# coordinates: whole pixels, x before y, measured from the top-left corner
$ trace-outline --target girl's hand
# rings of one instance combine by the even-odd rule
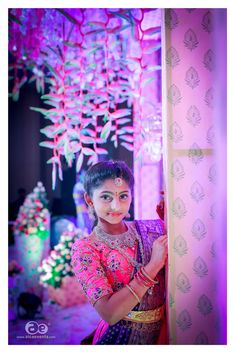
[[[165,264],[167,259],[168,253],[168,239],[167,235],[162,235],[164,236],[161,236],[153,242],[152,251],[150,262],[151,265],[159,270],[164,267]]]
[[[160,218],[160,219],[164,220],[164,211],[165,207],[164,196],[164,191],[161,191],[160,193],[162,198],[161,199],[159,203],[158,203],[156,207],[156,211],[158,215]]]

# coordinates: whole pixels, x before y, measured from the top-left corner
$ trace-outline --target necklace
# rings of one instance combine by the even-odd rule
[[[127,231],[121,234],[117,235],[112,235],[105,232],[100,226],[95,226],[94,230],[98,238],[104,242],[106,244],[112,249],[118,250],[132,265],[133,266],[139,268],[144,265],[142,263],[138,263],[135,259],[131,257],[125,249],[128,247],[133,249],[134,250],[135,245],[138,240],[135,228],[126,224],[127,228]]]

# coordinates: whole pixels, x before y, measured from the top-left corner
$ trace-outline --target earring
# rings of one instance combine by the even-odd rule
[[[88,207],[88,213],[89,217],[93,222],[96,218],[95,215],[95,211],[93,206],[91,202]]]

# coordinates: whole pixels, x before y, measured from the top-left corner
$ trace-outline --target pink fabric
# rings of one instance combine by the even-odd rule
[[[109,326],[108,323],[103,320],[101,320],[98,325],[95,333],[94,336],[92,343],[94,346],[96,343],[102,336],[105,332]]]
[[[93,234],[85,238],[79,239],[74,243],[72,250],[72,264],[74,272],[90,302],[94,305],[97,300],[106,295],[111,294],[120,289],[131,280],[132,270],[133,272],[133,266],[116,250],[111,249],[97,238],[95,234]],[[128,252],[131,257],[134,257],[135,253],[135,249],[128,248],[124,251]]]

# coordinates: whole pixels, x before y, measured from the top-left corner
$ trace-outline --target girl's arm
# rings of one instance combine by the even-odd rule
[[[99,314],[108,324],[113,325],[123,318],[125,316],[135,307],[138,302],[137,298],[133,295],[127,287],[123,287],[122,289],[112,295],[108,295],[104,296],[97,301],[94,305],[95,308]],[[158,273],[164,265],[167,257],[167,235],[160,237],[154,241],[153,246],[152,253],[150,261],[144,268],[148,275],[153,279],[155,278]],[[140,299],[141,299],[148,289],[138,283],[136,279],[134,279],[129,283]]]

